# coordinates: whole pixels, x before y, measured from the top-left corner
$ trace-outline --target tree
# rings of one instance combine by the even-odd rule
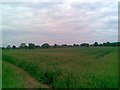
[[[103,46],[106,46],[106,44],[107,43],[103,42]]]
[[[16,46],[14,45],[11,47],[14,49],[16,49]]]
[[[98,42],[96,42],[92,45],[94,46],[98,46]]]
[[[120,42],[113,42],[109,44],[112,46],[120,46]]]
[[[44,48],[49,48],[51,46],[47,43],[44,43],[44,45],[43,43],[41,47]]]
[[[79,45],[82,46],[89,47],[89,44],[87,43],[83,43]]]
[[[2,47],[2,49],[5,49],[5,47]]]
[[[62,47],[67,47],[67,44],[62,44]]]
[[[28,46],[24,43],[21,43],[19,47],[20,48],[26,48]]]
[[[106,42],[106,46],[110,46],[111,45],[110,42]]]
[[[29,47],[27,45],[23,48],[27,49]]]
[[[40,48],[40,45],[36,45],[35,48]]]
[[[5,48],[10,49],[12,47],[9,45]]]
[[[73,48],[74,47],[80,46],[77,44],[73,44]]]
[[[103,46],[104,45],[100,43],[99,46]]]
[[[35,49],[35,44],[31,43],[29,43],[28,48],[31,49]]]
[[[57,48],[59,46],[56,44],[54,44],[54,48]]]

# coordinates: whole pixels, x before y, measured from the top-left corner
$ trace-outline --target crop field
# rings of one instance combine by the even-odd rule
[[[0,89],[2,89],[2,50],[0,48]]]
[[[4,50],[2,51],[3,65],[2,69],[3,71],[3,88],[16,87],[22,87],[22,88],[26,87],[45,88],[43,87],[54,88],[117,88],[118,86],[118,48],[116,47],[77,47],[75,48],[59,48],[39,49],[14,49]],[[29,78],[32,78],[31,81],[30,80]],[[29,86],[29,82],[31,82],[30,85]]]

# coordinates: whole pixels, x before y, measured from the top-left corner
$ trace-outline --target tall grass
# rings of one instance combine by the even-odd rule
[[[107,87],[109,88],[118,86],[118,75],[117,71],[118,65],[117,67],[118,60],[117,56],[118,50],[116,47],[96,47],[98,48],[92,47],[88,47],[90,48],[74,48],[54,49],[45,49],[25,50],[4,50],[3,53],[3,60],[4,60],[13,64],[17,65],[17,66],[22,68],[30,74],[39,81],[50,85],[54,88],[96,88],[103,87],[103,88]]]
[[[0,48],[0,89],[2,89],[2,50]]]

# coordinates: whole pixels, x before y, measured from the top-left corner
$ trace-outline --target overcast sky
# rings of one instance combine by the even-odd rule
[[[68,1],[68,0],[61,1],[55,2],[39,2],[36,0],[33,2],[5,2],[0,4],[0,8],[2,8],[2,26],[3,46],[5,46],[9,44],[12,45],[18,45],[23,42],[27,43],[31,42],[37,44],[49,43],[50,44],[75,44],[73,43],[79,44],[83,42],[93,43],[96,41],[101,42],[112,41],[117,41],[118,37],[118,2],[73,2],[73,0]]]

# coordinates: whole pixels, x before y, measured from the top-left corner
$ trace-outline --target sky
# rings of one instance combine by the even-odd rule
[[[52,45],[56,43],[57,44],[75,44],[73,43],[79,44],[84,43],[82,42],[89,43],[94,43],[95,41],[100,42],[100,43],[109,41],[112,42],[118,41],[118,4],[117,0],[113,2],[111,0],[110,2],[106,1],[106,2],[102,1],[84,2],[77,0],[62,0],[52,1],[48,0],[42,1],[34,0],[30,2],[26,2],[23,0],[22,2],[18,0],[17,2],[13,1],[14,2],[8,2],[8,1],[0,3],[1,12],[0,16],[0,20],[2,20],[2,23],[0,23],[2,27],[2,46],[12,45],[16,45],[17,46],[21,44],[19,43],[34,43],[38,45],[39,44],[40,45],[44,43],[48,43]]]

